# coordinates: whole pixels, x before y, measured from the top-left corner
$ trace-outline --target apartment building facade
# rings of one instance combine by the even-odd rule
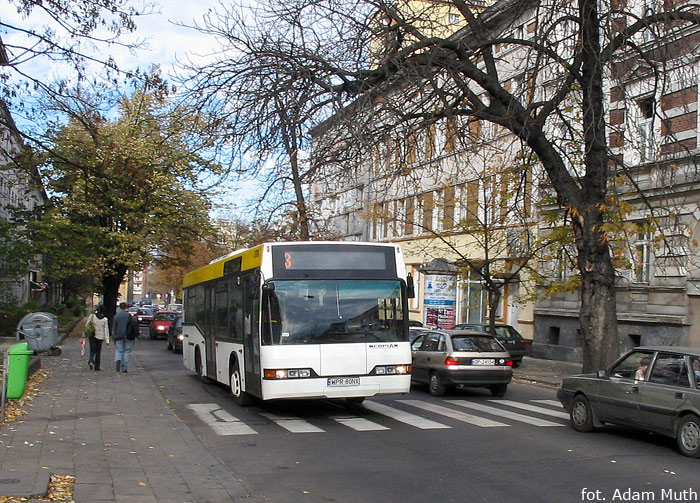
[[[24,171],[13,166],[14,160],[23,147],[22,139],[17,132],[12,118],[9,111],[4,102],[0,100],[0,219],[4,222],[11,222],[14,208],[18,208],[26,210],[31,210],[46,202],[46,196],[37,178],[32,177]],[[0,288],[1,294],[0,301],[22,304],[33,298],[43,304],[49,301],[51,293],[48,283],[41,273],[41,258],[38,254],[28,266],[26,273],[18,275],[8,273],[6,267],[4,273],[0,272]]]
[[[443,309],[455,308],[441,319],[449,323],[485,321],[489,310],[484,277],[479,273],[485,264],[495,265],[491,280],[502,282],[502,299],[495,308],[497,320],[516,326],[525,336],[534,339],[533,350],[541,356],[574,361],[582,359],[578,291],[551,291],[545,296],[522,264],[531,259],[539,275],[563,282],[576,274],[565,254],[535,257],[529,246],[553,231],[546,217],[560,209],[543,172],[515,137],[496,124],[449,116],[423,127],[386,130],[350,161],[328,163],[310,190],[317,213],[343,239],[401,242],[408,264],[418,281],[420,295],[411,306],[413,319],[433,325],[428,279],[439,278],[445,291],[440,294]],[[610,232],[618,273],[616,296],[621,350],[640,344],[700,345],[700,265],[697,245],[700,202],[697,139],[698,34],[692,28],[679,33],[670,25],[642,31],[635,36],[636,49],[621,53],[605,74],[609,144],[617,176],[614,181],[614,229]],[[494,48],[504,89],[530,99],[546,99],[548,88],[561,77],[554,71],[535,67],[536,61],[518,44],[499,43]],[[528,9],[507,13],[508,21],[494,25],[500,39],[535,40],[543,11],[533,4]],[[613,35],[632,23],[634,16],[652,7],[629,3],[630,16],[613,18],[609,27]],[[575,131],[578,121],[574,105],[561,122],[551,124],[550,133]],[[562,141],[561,148],[574,171],[581,155],[581,143]],[[378,116],[371,106],[397,97],[379,96],[364,101],[349,114]],[[331,128],[320,128],[315,137],[316,145],[331,144],[344,136]],[[420,94],[408,85],[394,91],[406,104],[419,102]],[[561,40],[567,42],[565,26]]]

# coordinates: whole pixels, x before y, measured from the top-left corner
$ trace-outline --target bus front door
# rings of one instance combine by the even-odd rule
[[[245,391],[252,395],[260,397],[262,392],[261,379],[260,356],[259,314],[260,308],[259,284],[257,280],[258,275],[256,274],[245,276],[245,299],[246,307],[244,310],[244,349],[245,371]]]
[[[206,376],[216,381],[216,358],[215,323],[213,317],[215,302],[215,291],[214,287],[207,287],[205,291],[205,311],[207,318],[205,328]]]

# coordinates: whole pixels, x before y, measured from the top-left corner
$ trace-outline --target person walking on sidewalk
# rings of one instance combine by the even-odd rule
[[[127,373],[127,371],[134,340],[138,334],[139,330],[138,323],[127,311],[127,304],[123,302],[119,304],[119,309],[112,322],[112,336],[115,346],[115,368],[116,372],[120,372]]]
[[[103,343],[109,344],[109,329],[108,320],[104,314],[103,306],[101,304],[97,306],[95,313],[89,316],[87,323],[93,322],[94,330],[94,335],[88,338],[90,354],[88,364],[90,368],[100,372],[101,360],[101,352]]]

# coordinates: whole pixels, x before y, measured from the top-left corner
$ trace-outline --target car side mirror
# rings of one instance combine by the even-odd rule
[[[598,370],[597,373],[597,377],[601,379],[604,379],[608,377],[607,372],[606,370]]]

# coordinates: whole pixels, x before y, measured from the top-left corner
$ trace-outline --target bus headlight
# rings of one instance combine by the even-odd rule
[[[410,374],[412,370],[412,366],[408,364],[400,364],[398,365],[394,365],[378,366],[374,368],[371,374],[378,375],[403,375]]]
[[[312,370],[305,368],[303,369],[264,369],[264,378],[277,380],[284,379],[290,379],[307,378],[312,377]]]

